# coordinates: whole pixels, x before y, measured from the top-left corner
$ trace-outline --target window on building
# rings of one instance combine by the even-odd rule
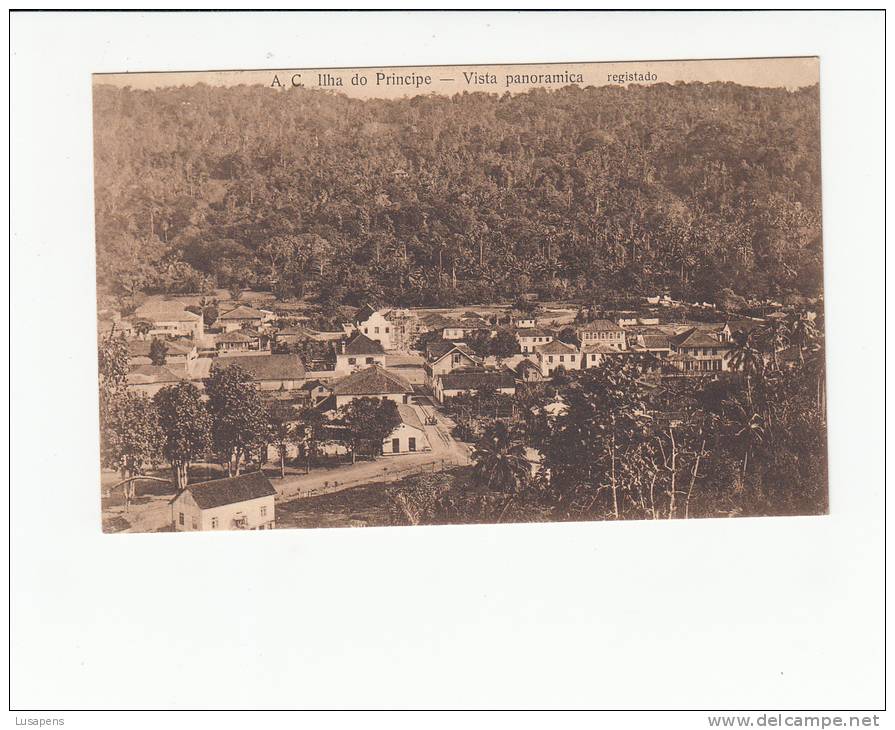
[[[576,361],[576,357],[574,354],[570,356],[571,361],[574,362]]]
[[[356,364],[356,358],[352,357],[349,357],[348,359],[348,363],[349,365],[353,365]]]
[[[373,364],[374,362],[374,358],[372,357],[368,357],[365,359],[365,363],[368,364]]]
[[[388,334],[390,330],[390,328],[389,327],[385,327],[385,333]]]
[[[377,326],[375,327],[374,328],[374,334],[379,334],[379,329],[381,329]]]
[[[191,526],[194,530],[198,529],[198,526],[196,517],[195,516],[191,518]]]
[[[215,517],[211,517],[211,528],[213,529],[217,529],[218,527],[219,522],[219,518]]]
[[[548,357],[548,362],[552,363],[553,361],[553,357],[554,356],[550,355]]]
[[[365,327],[363,331],[364,331],[364,334],[368,334],[368,330],[369,331],[367,327]]]
[[[560,362],[564,362],[565,358],[565,356],[560,354],[559,359]]]
[[[182,527],[185,523],[184,518],[184,514],[185,513],[181,512],[179,514],[179,523]]]
[[[260,509],[260,515],[262,516],[266,516],[267,514],[267,506],[261,506]]]

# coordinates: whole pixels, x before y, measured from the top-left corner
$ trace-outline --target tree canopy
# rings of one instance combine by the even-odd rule
[[[437,305],[516,298],[533,290],[544,298],[647,293],[663,288],[696,300],[728,302],[742,296],[817,295],[822,285],[818,87],[792,91],[718,83],[534,90],[519,95],[479,93],[364,101],[317,90],[195,86],[146,90],[97,86],[94,94],[98,268],[100,294],[124,302],[145,291],[201,291],[214,284],[237,292],[248,286],[265,288],[282,297],[312,297],[329,306],[365,302]]]

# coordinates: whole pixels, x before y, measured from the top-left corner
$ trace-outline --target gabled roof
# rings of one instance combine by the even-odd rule
[[[537,364],[536,364],[529,359],[523,358],[516,366],[516,370],[520,375],[526,370],[534,370],[540,373],[540,369]]]
[[[139,365],[130,369],[127,376],[127,382],[132,385],[141,384],[172,383],[180,381],[183,378],[164,365]]]
[[[401,394],[410,393],[414,390],[409,382],[403,378],[388,371],[378,365],[373,365],[349,375],[333,385],[332,390],[334,395],[355,395],[359,396],[374,395]]]
[[[661,334],[646,334],[639,335],[639,340],[642,340],[642,347],[649,349],[666,349],[670,347],[669,338],[667,335]]]
[[[460,316],[461,319],[477,319],[482,320],[486,318],[483,315],[477,312],[469,310],[469,311],[463,312]]]
[[[618,324],[609,320],[601,319],[584,324],[578,327],[579,331],[587,332],[610,331],[625,331]]]
[[[693,327],[671,338],[671,341],[678,347],[710,347],[717,348],[724,345],[718,339]]]
[[[243,305],[241,305],[221,315],[218,319],[225,320],[248,320],[261,319],[265,317],[267,313],[257,309]]]
[[[457,370],[450,373],[438,376],[442,385],[442,389],[449,390],[472,390],[487,386],[498,388],[506,388],[515,387],[515,380],[511,371],[504,369],[500,370]]]
[[[188,303],[176,300],[167,300],[151,299],[136,308],[134,319],[145,319],[153,322],[164,321],[177,321],[181,322],[188,321],[192,322],[201,319],[200,315],[184,310]]]
[[[397,407],[402,423],[420,430],[424,430],[422,422],[421,422],[415,409],[408,405],[398,405]]]
[[[519,337],[554,337],[555,333],[549,329],[543,328],[524,328],[516,330],[515,334]]]
[[[351,355],[382,354],[385,352],[380,342],[371,339],[363,334],[359,334],[345,346],[344,354]]]
[[[549,343],[541,345],[535,347],[536,352],[547,354],[558,354],[577,353],[579,348],[559,340],[554,340]]]
[[[276,331],[275,336],[299,336],[308,339],[314,339],[315,333],[305,327],[298,325],[285,327]]]
[[[239,357],[237,364],[251,374],[254,380],[258,381],[269,380],[296,380],[305,378],[305,368],[299,356],[292,354],[262,354],[260,355],[251,355]]]
[[[238,476],[187,485],[186,490],[190,493],[200,509],[204,510],[269,496],[276,496],[276,491],[266,476],[261,472],[253,472]]]
[[[448,341],[444,341],[434,345],[428,350],[429,358],[429,362],[434,364],[453,352],[456,351],[461,353],[470,359],[477,362],[481,360],[465,343],[455,343]]]

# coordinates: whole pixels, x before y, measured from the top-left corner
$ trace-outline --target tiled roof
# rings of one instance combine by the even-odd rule
[[[185,310],[187,303],[176,300],[167,300],[151,299],[138,307],[135,312],[135,319],[144,319],[155,322],[162,321],[188,321],[192,322],[201,319],[200,315]]]
[[[723,345],[718,339],[695,328],[691,328],[673,337],[672,340],[677,347],[712,347],[716,348]]]
[[[127,376],[128,383],[133,385],[140,384],[171,383],[180,381],[182,378],[166,366],[162,365],[149,365],[139,365],[130,369]]]
[[[539,353],[552,354],[558,354],[577,353],[578,349],[574,346],[559,340],[553,340],[552,342],[545,344],[536,346],[535,350]]]
[[[269,496],[276,496],[276,491],[266,476],[261,472],[252,472],[238,476],[188,485],[185,491],[189,491],[199,508],[203,510]]]
[[[639,337],[643,344],[642,346],[648,349],[670,348],[670,345],[668,336],[663,334],[644,334]]]
[[[553,337],[555,332],[544,328],[525,328],[521,329],[517,329],[515,334],[520,337],[544,337],[546,336]]]
[[[344,354],[351,355],[380,354],[385,352],[380,342],[371,339],[363,334],[359,334],[345,346]]]
[[[262,319],[266,314],[266,313],[254,308],[242,305],[241,305],[221,315],[218,319],[225,320],[239,320]]]
[[[608,331],[625,331],[616,323],[608,320],[603,319],[590,322],[580,326],[579,331],[589,332]]]
[[[531,369],[538,370],[536,371],[540,372],[539,366],[530,360],[531,359],[523,358],[516,366],[516,371],[521,374],[524,370]]]
[[[258,355],[244,356],[232,359],[237,360],[237,364],[251,374],[254,380],[258,381],[267,380],[299,380],[305,377],[305,368],[299,356],[292,354],[264,354]]]
[[[411,393],[414,389],[404,378],[389,372],[377,364],[358,371],[334,384],[332,388],[334,395],[356,395],[360,396]]]
[[[447,341],[443,341],[432,346],[428,351],[430,362],[436,362],[442,359],[453,351],[456,350],[474,360],[481,360],[465,343],[455,343]]]
[[[459,370],[439,376],[443,390],[470,390],[488,386],[496,388],[506,388],[515,387],[515,380],[510,370],[472,370],[468,371]]]

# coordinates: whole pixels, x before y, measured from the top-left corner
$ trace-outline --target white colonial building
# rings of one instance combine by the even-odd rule
[[[228,530],[239,529],[273,529],[275,525],[275,501],[276,491],[265,475],[259,471],[238,476],[189,485],[170,501],[174,531]]]

